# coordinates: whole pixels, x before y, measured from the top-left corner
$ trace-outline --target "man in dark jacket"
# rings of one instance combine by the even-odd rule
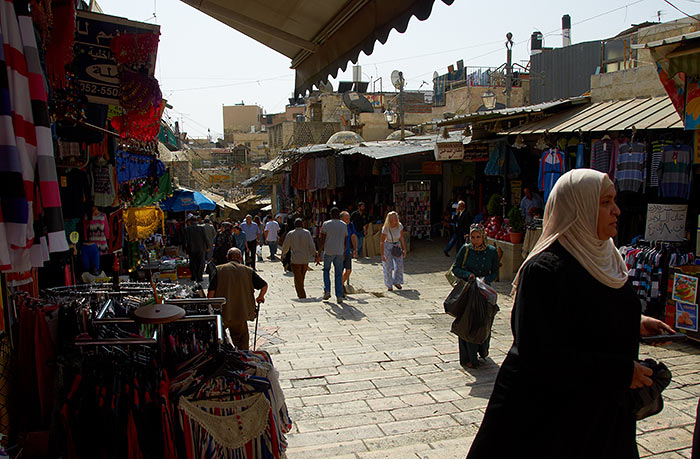
[[[444,250],[445,255],[449,257],[449,251],[455,246],[457,251],[461,248],[465,241],[465,236],[468,231],[472,221],[471,217],[466,210],[466,205],[464,201],[458,201],[457,210],[453,218],[453,221],[455,228],[453,235],[448,244]]]
[[[210,245],[203,225],[198,225],[195,217],[189,218],[184,232],[185,248],[190,260],[191,279],[196,282],[203,282],[203,275],[205,256]]]
[[[227,262],[227,254],[229,249],[235,246],[235,242],[233,232],[233,225],[229,222],[223,222],[221,230],[216,235],[214,241],[213,260],[216,265],[220,265]]]

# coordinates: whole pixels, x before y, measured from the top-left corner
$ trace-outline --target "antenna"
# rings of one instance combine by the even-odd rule
[[[398,90],[402,90],[405,85],[405,80],[402,72],[398,70],[394,70],[391,74],[391,81],[394,87]]]

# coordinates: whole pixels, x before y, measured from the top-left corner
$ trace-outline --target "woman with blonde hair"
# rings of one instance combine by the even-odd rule
[[[403,225],[400,223],[398,214],[393,210],[387,214],[382,230],[381,236],[382,258],[384,281],[388,291],[393,291],[393,286],[400,290],[403,283],[403,259],[406,254],[406,245],[403,233]]]

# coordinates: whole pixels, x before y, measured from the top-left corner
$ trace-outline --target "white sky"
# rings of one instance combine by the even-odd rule
[[[526,64],[529,56],[529,36],[537,29],[545,34],[545,46],[561,47],[561,15],[569,13],[572,19],[572,43],[611,37],[635,23],[657,20],[659,13],[663,22],[684,17],[663,0],[588,0],[582,1],[528,0],[482,1],[456,0],[451,7],[436,0],[431,17],[422,22],[413,17],[404,35],[392,30],[386,45],[376,44],[372,56],[361,54],[359,60],[366,82],[382,77],[385,92],[391,88],[389,81],[392,70],[397,69],[404,71],[408,89],[418,89],[424,80],[423,89],[432,88],[432,72],[445,73],[448,65],[462,58],[466,66],[500,66],[505,60],[505,33],[511,31],[516,44],[513,50],[513,62]],[[294,88],[294,72],[289,67],[289,59],[178,0],[97,0],[105,13],[161,25],[161,34],[156,71],[164,96],[175,109],[168,111],[172,119],[182,121],[185,132],[194,137],[205,137],[209,127],[213,136],[222,136],[222,106],[243,102],[261,105],[268,114],[283,111]],[[689,14],[700,14],[700,0],[671,0],[674,5]],[[339,80],[352,80],[352,63],[344,74],[339,74]]]

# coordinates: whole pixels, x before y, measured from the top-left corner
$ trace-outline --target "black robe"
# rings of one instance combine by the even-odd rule
[[[501,367],[480,428],[467,459],[493,459],[527,457],[545,458],[617,459],[638,458],[635,418],[627,407],[627,397],[639,348],[641,305],[629,283],[619,289],[610,288],[595,280],[557,241],[550,248],[534,257],[524,267],[512,314],[513,344]]]

